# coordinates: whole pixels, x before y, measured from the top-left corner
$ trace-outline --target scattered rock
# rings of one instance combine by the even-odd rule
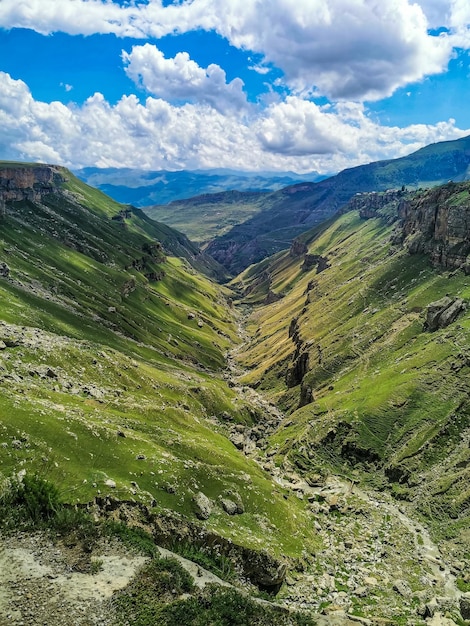
[[[114,489],[116,488],[116,483],[115,481],[111,479],[107,479],[104,484],[108,487]]]

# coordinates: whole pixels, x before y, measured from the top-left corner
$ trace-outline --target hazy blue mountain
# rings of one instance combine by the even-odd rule
[[[231,190],[244,191],[274,191],[301,181],[315,182],[325,178],[315,172],[300,175],[293,172],[247,172],[221,168],[207,170],[181,171],[148,171],[126,168],[103,168],[89,167],[74,171],[76,175],[85,182],[103,191],[117,201],[132,204],[137,207],[142,207],[157,204],[162,205],[172,201],[209,193],[217,193]]]

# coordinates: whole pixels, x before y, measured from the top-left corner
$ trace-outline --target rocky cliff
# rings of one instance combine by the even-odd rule
[[[393,242],[406,245],[411,254],[424,253],[429,255],[433,265],[450,269],[457,268],[463,268],[466,273],[470,273],[470,264],[468,257],[470,250],[470,185],[466,183],[450,183],[427,191],[410,200],[402,201],[399,208],[400,224],[394,236]]]
[[[64,172],[60,167],[49,165],[13,165],[0,167],[0,201],[4,207],[5,202],[28,200],[34,202],[40,201],[44,195],[52,192],[56,186],[65,181]]]
[[[384,217],[384,210],[388,208],[392,209],[397,208],[400,204],[408,195],[405,189],[393,189],[382,192],[369,192],[357,193],[349,202],[344,209],[345,211],[354,210],[359,211],[360,217],[364,219],[368,219],[380,216]]]

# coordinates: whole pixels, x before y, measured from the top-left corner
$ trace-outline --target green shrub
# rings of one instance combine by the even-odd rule
[[[14,527],[16,523],[21,523],[33,526],[41,526],[51,522],[55,517],[60,506],[59,492],[55,485],[36,475],[26,475],[21,480],[14,478],[10,480],[0,497],[0,519],[3,525]]]
[[[465,593],[470,592],[470,582],[464,582],[466,581],[462,578],[457,578],[456,581],[456,585],[459,590],[463,593]]]
[[[174,603],[164,608],[161,613],[161,624],[165,626],[238,626],[314,626],[315,621],[307,615],[300,613],[286,613],[274,607],[257,602],[247,595],[239,592],[235,589],[210,585],[199,597]]]
[[[61,503],[59,489],[52,483],[37,475],[26,475],[20,479],[15,477],[8,480],[0,496],[0,526],[5,530],[13,530],[20,528],[31,530],[36,529],[50,530],[61,536],[73,534],[77,540],[90,545],[96,540],[99,534],[99,527],[93,521],[86,511]]]
[[[142,567],[134,581],[114,599],[115,608],[119,617],[124,624],[130,623],[134,626],[151,626],[164,623],[159,617],[165,604],[178,598],[184,593],[192,592],[194,585],[191,575],[175,559],[166,559],[155,556],[149,563]]]
[[[127,545],[136,549],[148,556],[153,557],[157,557],[159,552],[150,533],[138,527],[127,527],[124,523],[111,520],[105,522],[104,527],[104,532],[117,537]]]
[[[176,541],[169,547],[172,551],[187,559],[192,561],[210,571],[220,578],[229,582],[236,580],[236,573],[232,562],[227,556],[218,553],[213,549],[202,547],[188,541]]]

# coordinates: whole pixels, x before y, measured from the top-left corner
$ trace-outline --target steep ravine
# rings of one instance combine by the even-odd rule
[[[368,624],[426,624],[434,626],[460,624],[460,602],[468,603],[468,594],[463,594],[457,587],[451,564],[447,562],[426,528],[412,516],[405,503],[397,504],[388,493],[365,489],[341,476],[328,474],[305,478],[287,462],[277,465],[272,460],[267,444],[269,437],[287,417],[256,390],[239,383],[245,373],[235,357],[245,348],[242,342],[227,354],[228,373],[231,383],[243,398],[250,397],[251,402],[260,409],[265,418],[255,429],[247,428],[242,434],[238,428],[233,434],[241,449],[270,473],[274,481],[309,502],[315,525],[323,540],[323,548],[319,554],[306,556],[303,571],[290,572],[279,597],[284,604],[292,608],[313,610],[325,615],[325,624],[348,624],[352,621]],[[250,340],[244,326],[250,311],[244,309],[239,321],[239,332],[243,343]]]

